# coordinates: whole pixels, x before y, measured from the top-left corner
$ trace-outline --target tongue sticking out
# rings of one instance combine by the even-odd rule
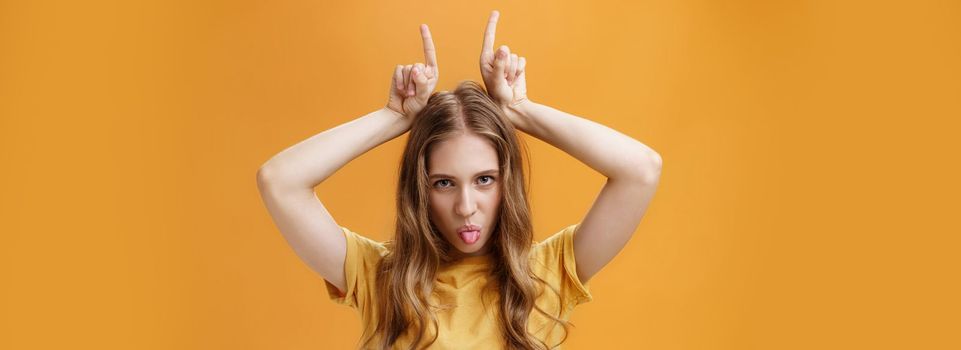
[[[470,244],[469,245],[474,243],[479,239],[479,235],[480,235],[479,231],[466,231],[458,233],[460,237],[466,244]]]

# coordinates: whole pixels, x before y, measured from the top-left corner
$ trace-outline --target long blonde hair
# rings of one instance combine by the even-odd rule
[[[559,295],[557,290],[531,272],[529,255],[533,240],[531,216],[521,154],[528,151],[520,142],[513,125],[480,85],[472,81],[464,81],[452,92],[435,92],[414,121],[401,160],[396,200],[397,214],[395,237],[386,243],[389,251],[378,265],[376,281],[377,305],[373,306],[376,327],[364,330],[361,346],[388,349],[405,333],[410,332],[414,337],[409,349],[413,349],[424,340],[428,325],[438,330],[434,312],[439,307],[428,302],[440,264],[452,261],[450,253],[454,248],[443,236],[429,218],[427,166],[431,147],[438,142],[464,132],[476,134],[490,141],[498,154],[501,176],[502,200],[492,234],[492,274],[498,289],[501,330],[508,349],[547,349],[552,347],[530,334],[527,329],[529,315],[535,309],[564,328],[562,343],[566,340],[569,323],[543,310],[535,304],[535,299],[545,290],[540,286],[547,286]],[[437,340],[437,332],[427,345]]]

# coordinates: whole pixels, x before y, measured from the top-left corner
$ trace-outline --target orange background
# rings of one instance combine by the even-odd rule
[[[477,63],[484,25],[492,8],[502,12],[496,41],[528,58],[528,89],[534,100],[612,127],[653,147],[665,159],[660,187],[639,229],[620,255],[591,281],[594,301],[578,307],[572,320],[577,326],[565,346],[572,349],[961,349],[958,275],[959,119],[961,112],[961,6],[957,1],[804,1],[416,2],[412,3],[284,1],[30,1],[0,1],[0,204],[0,349],[348,349],[360,338],[359,315],[327,300],[323,281],[298,259],[271,221],[257,193],[254,174],[262,163],[289,145],[384,106],[394,65],[423,61],[417,25],[430,24],[441,69],[439,89],[451,89],[462,79],[480,80]],[[406,134],[354,160],[316,189],[340,225],[382,241],[392,229],[397,166]],[[537,240],[583,218],[603,183],[603,176],[548,144],[526,136],[533,155],[533,205]]]

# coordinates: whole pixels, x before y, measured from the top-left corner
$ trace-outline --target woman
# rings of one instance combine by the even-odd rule
[[[432,38],[426,24],[421,26],[426,62],[396,67],[386,107],[321,133],[280,152],[263,165],[257,176],[262,197],[278,228],[301,259],[325,279],[331,300],[359,309],[364,326],[361,348],[501,348],[540,349],[556,347],[567,338],[568,320],[575,305],[592,300],[587,283],[628,242],[654,194],[662,163],[659,154],[636,140],[601,125],[531,101],[526,95],[525,72],[526,60],[503,47],[493,50],[498,11],[492,12],[486,29],[479,63],[487,91],[474,82],[463,82],[452,92],[433,93],[439,74]],[[352,159],[409,130],[410,134],[402,158],[398,188],[395,238],[381,244],[337,224],[313,193],[313,188]],[[582,222],[569,225],[542,242],[534,243],[520,147],[516,133],[518,129],[556,146],[609,178]]]

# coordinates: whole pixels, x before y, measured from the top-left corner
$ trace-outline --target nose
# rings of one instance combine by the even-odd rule
[[[455,207],[455,211],[457,215],[460,215],[468,218],[473,215],[477,208],[471,188],[465,186],[459,193]]]

